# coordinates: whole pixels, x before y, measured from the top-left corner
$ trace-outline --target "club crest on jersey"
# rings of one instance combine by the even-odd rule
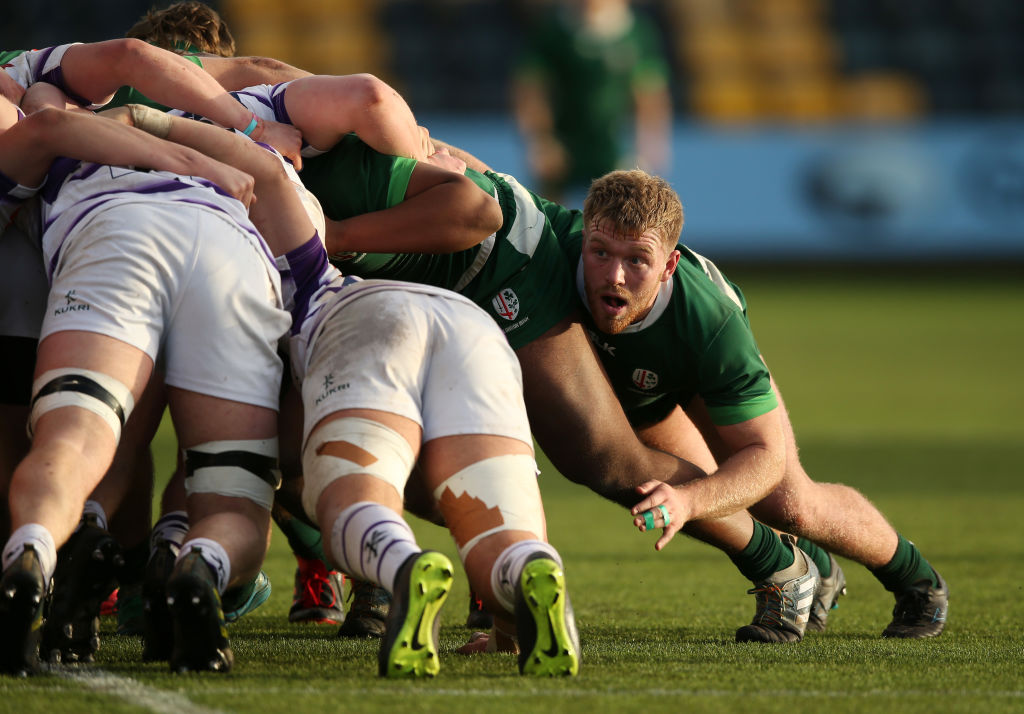
[[[505,288],[492,299],[492,305],[496,313],[505,319],[510,321],[515,320],[519,313],[520,303],[519,299],[515,292],[510,288]]]
[[[636,387],[643,390],[650,390],[656,387],[660,379],[657,374],[649,370],[639,368],[633,371],[632,380]]]

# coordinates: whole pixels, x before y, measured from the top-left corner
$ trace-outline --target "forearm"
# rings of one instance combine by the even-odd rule
[[[748,446],[738,451],[723,462],[717,470],[707,476],[692,480],[676,487],[690,511],[686,521],[724,517],[749,507],[766,497],[781,481],[784,474],[785,456],[779,451],[763,446]]]
[[[0,169],[7,175],[25,185],[36,185],[41,182],[53,160],[59,156],[109,165],[128,166],[161,170],[187,175],[198,174],[201,166],[209,161],[205,156],[189,148],[170,144],[136,129],[90,115],[50,108],[35,112],[1,136],[9,146],[0,149]]]
[[[293,125],[299,129],[308,143],[316,149],[328,150],[348,133],[355,133],[365,143],[378,152],[425,161],[430,152],[424,129],[418,126],[412,111],[400,94],[387,84],[370,74],[354,74],[341,76],[316,76],[305,78],[288,86],[285,95],[285,104]]]
[[[226,91],[234,91],[261,84],[276,84],[310,76],[310,73],[275,59],[264,57],[203,57],[203,67]]]
[[[69,90],[95,103],[103,103],[121,86],[130,85],[157,102],[178,109],[198,114],[226,127],[244,129],[251,121],[251,113],[226,92],[216,80],[201,68],[178,55],[137,40],[122,39],[70,47],[60,65]]]
[[[391,208],[328,223],[326,241],[329,255],[348,251],[386,253],[449,253],[467,249],[478,244],[501,226],[501,212],[496,200],[473,185],[469,191],[463,183],[449,182],[437,185],[410,198]]]

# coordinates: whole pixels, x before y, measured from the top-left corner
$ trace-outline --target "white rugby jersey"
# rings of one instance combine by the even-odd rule
[[[79,104],[95,109],[99,105],[93,105],[87,100],[70,91],[64,81],[61,66],[61,62],[68,48],[80,43],[70,43],[42,49],[27,51],[11,59],[3,68],[12,78],[26,89],[39,81],[55,85],[71,99]]]
[[[258,240],[271,266],[275,264],[269,249],[249,219],[244,205],[206,179],[178,175],[161,171],[147,172],[68,159],[57,159],[51,167],[41,191],[43,231],[42,246],[48,277],[51,278],[64,244],[77,227],[95,212],[123,204],[142,203],[196,204],[224,213],[231,220]]]

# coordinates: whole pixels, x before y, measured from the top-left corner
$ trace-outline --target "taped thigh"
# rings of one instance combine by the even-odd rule
[[[303,453],[303,466],[304,484],[302,500],[305,511],[311,519],[316,520],[316,506],[320,496],[326,487],[339,478],[355,474],[364,474],[381,480],[393,486],[401,496],[415,460],[413,449],[405,438],[396,431],[374,420],[357,417],[342,417],[328,422],[318,427],[309,439]]]
[[[434,490],[434,497],[440,507],[463,560],[472,548],[485,537],[504,530],[528,531],[541,541],[545,538],[545,524],[542,504],[536,476],[536,464],[531,456],[519,454],[492,457],[476,462],[455,473]]]
[[[185,450],[186,479],[185,483],[186,495],[211,494],[247,499],[270,511],[274,498],[274,493],[281,483],[281,476],[278,466],[278,442],[276,438],[259,440],[240,440],[207,442]]]
[[[91,370],[75,368],[61,368],[47,371],[34,381],[32,390],[33,394],[28,424],[28,433],[31,438],[36,423],[43,414],[62,407],[73,406],[95,413],[105,421],[114,433],[115,440],[119,440],[122,429],[134,406],[134,400],[130,388],[111,376]]]

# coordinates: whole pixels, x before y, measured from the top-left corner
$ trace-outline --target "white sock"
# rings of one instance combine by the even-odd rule
[[[179,550],[186,536],[189,526],[188,518],[186,511],[173,511],[162,515],[152,529],[150,540],[150,556],[154,553],[157,545],[163,540],[172,544]]]
[[[231,571],[231,565],[229,557],[221,544],[209,538],[192,538],[182,545],[175,564],[195,549],[199,549],[202,559],[211,567],[217,581],[218,593],[222,595],[230,581]]]
[[[352,576],[375,583],[393,593],[396,572],[408,557],[421,551],[410,528],[400,515],[380,504],[369,502],[359,502],[343,510],[335,520],[330,533],[332,554],[341,570]]]
[[[514,613],[515,590],[523,569],[531,555],[538,552],[542,552],[561,566],[562,562],[559,554],[550,544],[537,540],[525,540],[514,543],[499,554],[492,567],[491,574],[491,584],[493,593],[505,610],[510,613]]]
[[[83,517],[90,515],[94,515],[98,526],[104,530],[108,530],[109,528],[107,515],[104,508],[99,502],[92,500],[87,500],[83,508]]]
[[[55,543],[51,533],[44,526],[34,523],[29,523],[18,528],[12,533],[5,546],[2,553],[2,564],[4,571],[21,555],[26,545],[32,545],[39,559],[44,580],[47,584],[52,577],[56,566],[57,553]]]

